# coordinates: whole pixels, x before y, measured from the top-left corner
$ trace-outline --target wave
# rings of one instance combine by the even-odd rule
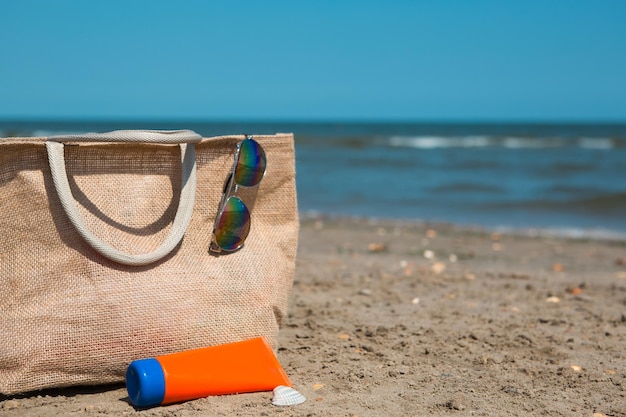
[[[486,136],[445,137],[441,136],[393,136],[389,138],[389,145],[396,147],[410,147],[422,149],[449,148],[461,148],[484,147],[490,146],[490,138]]]
[[[608,138],[589,138],[585,137],[579,139],[578,144],[579,147],[587,149],[608,150],[613,149],[616,145],[612,139]]]
[[[447,184],[431,187],[428,192],[435,193],[479,193],[500,194],[506,191],[503,187],[495,186],[484,184],[478,184],[466,182],[462,182],[456,183]]]
[[[622,217],[626,216],[626,192],[600,194],[595,196],[565,199],[559,199],[551,198],[520,201],[496,202],[483,204],[483,208],[496,209],[510,209],[512,208],[534,210],[540,210],[559,212],[579,212],[592,213],[599,216]]]
[[[555,176],[562,176],[569,175],[577,173],[590,172],[597,168],[596,163],[585,161],[580,162],[555,162],[548,166],[538,170],[538,173],[545,175],[549,178],[553,178]]]
[[[5,130],[0,130],[0,138],[7,137],[48,137],[62,135],[73,135],[78,134],[85,133],[85,131],[78,130],[60,129],[9,129]]]
[[[388,138],[387,145],[394,147],[406,147],[426,150],[448,148],[493,148],[518,149],[551,149],[576,147],[589,150],[609,150],[626,145],[617,140],[603,137],[583,137],[576,140],[569,138],[506,136],[507,137],[492,136],[392,136]]]
[[[593,228],[565,227],[521,228],[506,226],[500,226],[492,228],[496,231],[501,233],[526,236],[534,238],[538,237],[553,238],[584,239],[622,242],[626,242],[626,232],[597,227]]]
[[[611,194],[606,194],[588,198],[581,199],[575,202],[576,206],[573,208],[578,208],[582,210],[586,210],[604,213],[613,213],[626,216],[626,193],[615,193]]]
[[[562,184],[556,184],[546,189],[545,194],[552,196],[565,195],[576,196],[580,196],[589,195],[590,189],[588,186],[578,185],[565,184],[561,183]],[[581,201],[586,201],[586,199],[582,199]]]
[[[561,139],[549,138],[536,138],[514,137],[507,137],[498,142],[502,147],[512,149],[537,149],[558,148],[566,146],[565,141]]]

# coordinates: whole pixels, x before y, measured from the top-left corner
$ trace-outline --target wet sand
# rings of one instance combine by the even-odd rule
[[[292,407],[273,407],[270,392],[214,397],[140,411],[129,405],[124,386],[56,390],[8,398],[0,396],[0,415],[16,416],[125,415],[160,416],[464,416],[626,416],[626,242],[559,238],[535,233],[502,234],[457,226],[349,219],[303,218],[296,274],[288,318],[280,334],[278,356],[296,388],[308,398],[304,404]]]

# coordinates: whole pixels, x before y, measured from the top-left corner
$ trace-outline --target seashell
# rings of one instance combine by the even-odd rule
[[[276,387],[273,391],[274,395],[272,401],[273,405],[281,406],[285,406],[296,405],[301,404],[306,401],[306,397],[301,394],[293,388],[281,385]]]
[[[438,275],[442,273],[446,268],[446,264],[443,262],[435,262],[431,267],[431,271]]]

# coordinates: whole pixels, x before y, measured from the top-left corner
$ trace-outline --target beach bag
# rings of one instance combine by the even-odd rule
[[[277,334],[286,317],[286,308],[293,281],[298,232],[293,135],[287,134],[252,136],[265,151],[267,166],[263,180],[255,187],[238,187],[237,194],[250,211],[250,231],[242,247],[237,251],[217,253],[209,251],[216,215],[243,136],[202,137],[190,131],[117,131],[104,134],[91,134],[46,138],[0,138],[0,393],[7,395],[46,388],[122,382],[128,364],[136,359],[264,336],[276,350]]]

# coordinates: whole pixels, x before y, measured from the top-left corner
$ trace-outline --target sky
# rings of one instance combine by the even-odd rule
[[[216,1],[110,0],[106,1],[62,0],[0,0],[0,119],[118,119],[393,120],[430,121],[446,120],[479,121],[626,121],[626,0],[480,1],[444,0],[436,1],[351,0],[337,1]]]

